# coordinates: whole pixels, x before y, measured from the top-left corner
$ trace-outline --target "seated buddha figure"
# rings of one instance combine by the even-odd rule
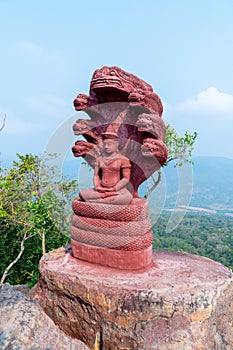
[[[94,188],[85,189],[80,191],[79,196],[82,201],[93,202],[116,204],[120,204],[122,205],[129,204],[132,200],[132,195],[128,188],[130,184],[129,182],[131,165],[129,159],[123,156],[118,150],[118,135],[114,132],[107,132],[102,135],[103,141],[103,150],[100,157],[97,158],[94,169]]]

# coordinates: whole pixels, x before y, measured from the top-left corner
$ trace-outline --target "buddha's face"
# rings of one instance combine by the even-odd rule
[[[105,139],[103,142],[103,149],[106,155],[107,154],[109,155],[117,151],[118,147],[118,140],[116,139]]]

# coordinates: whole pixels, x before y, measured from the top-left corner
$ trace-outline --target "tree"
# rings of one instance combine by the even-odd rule
[[[220,262],[221,263],[232,269],[233,267],[233,251],[232,230],[233,218],[225,216],[222,213],[214,215],[202,213],[187,213],[179,226],[170,232],[166,232],[166,224],[169,217],[169,213],[163,213],[159,218],[155,225],[152,227],[154,238],[154,248],[159,249],[164,249],[174,251],[184,251],[186,252],[205,256]]]
[[[18,161],[14,162],[12,167],[8,170],[0,169],[0,222],[1,226],[0,231],[0,251],[2,258],[0,265],[0,272],[2,276],[1,284],[7,279],[12,283],[29,283],[33,284],[37,279],[38,265],[39,260],[42,254],[46,253],[46,246],[50,250],[69,242],[69,234],[70,212],[65,209],[67,202],[71,201],[71,196],[77,188],[77,181],[69,181],[66,179],[59,180],[53,167],[42,170],[43,182],[39,175],[41,168],[41,158],[30,154],[23,156],[17,155]],[[61,197],[52,189],[51,184],[54,186],[59,186],[62,193]]]
[[[168,166],[172,161],[176,164],[174,165],[180,167],[186,162],[192,163],[192,153],[197,135],[197,131],[190,135],[188,132],[185,132],[184,136],[179,136],[178,134],[172,126],[168,124],[166,127],[166,136],[165,143],[167,147],[169,156],[164,166]],[[152,175],[151,179],[153,183],[151,187],[147,191],[144,197],[146,200],[155,189],[161,181],[161,168],[157,172],[157,179],[154,178],[154,175]]]
[[[167,166],[171,161],[175,161],[175,165],[177,166],[181,166],[186,162],[192,162],[191,158],[192,152],[194,148],[194,144],[197,136],[197,131],[192,134],[187,133],[189,132],[185,132],[184,136],[179,136],[175,129],[168,124],[166,128],[166,136],[165,143],[168,149],[169,156],[165,165]]]

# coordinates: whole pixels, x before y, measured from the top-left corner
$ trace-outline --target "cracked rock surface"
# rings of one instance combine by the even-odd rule
[[[61,248],[45,255],[42,259],[40,265],[40,278],[34,296],[45,311],[68,335],[79,338],[92,349],[110,350],[114,349],[167,350],[233,350],[233,276],[230,270],[218,263],[200,256],[177,252],[153,251],[153,265],[145,270],[135,272],[123,271],[88,263],[74,258],[68,249]]]
[[[18,291],[16,291],[8,284],[0,284],[0,349],[3,350],[88,350],[89,348],[79,340],[71,338],[62,332],[37,304],[37,303]]]

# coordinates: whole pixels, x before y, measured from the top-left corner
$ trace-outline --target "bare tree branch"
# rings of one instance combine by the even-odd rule
[[[148,199],[148,198],[152,192],[153,192],[160,182],[161,181],[161,177],[162,173],[160,168],[157,172],[158,175],[156,181],[153,174],[151,177],[151,178],[153,182],[153,184],[151,188],[148,188],[148,190],[146,194],[144,195],[144,199]]]
[[[25,241],[26,241],[36,235],[38,233],[28,233],[28,229],[35,227],[31,224],[30,224],[17,220],[16,221],[14,210],[14,203],[10,201],[12,220],[15,222],[24,226],[24,235],[21,241],[20,246],[20,250],[16,258],[8,265],[3,274],[1,278],[0,283],[4,283],[4,282],[6,278],[9,274],[9,272],[11,269],[18,261],[21,257],[25,249]]]
[[[25,248],[25,244],[24,246],[25,241],[36,235],[35,233],[33,234],[29,234],[27,237],[27,232],[25,232],[23,238],[21,242],[20,249],[20,250],[17,256],[7,267],[4,272],[0,281],[0,283],[4,283],[5,280],[8,275],[10,270],[17,262],[21,257],[24,251]]]
[[[5,114],[3,119],[2,126],[0,128],[0,132],[4,129],[6,122],[6,114]]]
[[[42,234],[42,254],[45,255],[46,253],[45,237],[46,232],[45,231],[43,227]]]
[[[25,227],[27,227],[34,228],[34,225],[24,222],[17,220],[16,220],[14,212],[14,203],[12,202],[10,202],[12,215],[12,219],[15,223],[23,225]]]

